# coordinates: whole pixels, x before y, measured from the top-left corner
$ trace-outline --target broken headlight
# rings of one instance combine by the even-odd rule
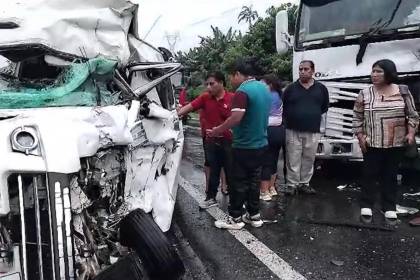
[[[27,154],[36,155],[40,155],[39,146],[39,142],[36,129],[32,127],[27,127],[23,126],[14,130],[11,135],[11,142],[13,151],[20,152]]]

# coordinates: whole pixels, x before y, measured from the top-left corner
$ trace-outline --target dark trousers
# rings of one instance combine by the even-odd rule
[[[262,170],[262,174],[261,179],[265,181],[271,180],[271,176],[277,173],[277,169],[280,150],[284,147],[285,143],[285,129],[283,125],[278,126],[268,126],[267,132],[268,136],[268,149],[266,150],[266,154],[264,160]],[[284,154],[284,148],[283,151]]]
[[[209,181],[207,196],[209,198],[215,198],[217,194],[218,188],[220,181],[220,175],[222,167],[224,168],[226,179],[227,185],[230,186],[231,177],[232,155],[231,145],[231,141],[222,138],[220,139],[210,139],[206,140],[205,147],[206,160],[210,168]]]
[[[375,202],[375,197],[379,187],[381,195],[382,211],[396,211],[397,183],[397,174],[399,165],[403,157],[404,152],[404,148],[368,148],[366,153],[364,155],[364,181],[362,185],[361,202],[361,208],[372,208]]]
[[[230,201],[229,210],[229,215],[235,218],[241,217],[243,210],[243,205],[246,204],[248,213],[252,216],[259,213],[259,204],[260,186],[262,165],[266,148],[266,147],[258,149],[240,149],[234,148],[232,149],[233,155],[232,178],[232,182],[229,189],[229,197]]]

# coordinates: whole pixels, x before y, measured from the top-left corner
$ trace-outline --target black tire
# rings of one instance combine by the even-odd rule
[[[96,280],[122,280],[120,279],[129,280],[145,280],[150,279],[144,274],[143,269],[140,259],[136,253],[133,253],[121,259],[114,264],[109,267],[93,279]]]
[[[137,253],[143,262],[147,272],[151,279],[156,280],[168,280],[177,279],[184,274],[185,270],[184,266],[181,260],[175,250],[171,245],[166,237],[150,216],[140,209],[136,209],[128,214],[121,222],[120,227],[120,240],[122,245],[133,248]]]

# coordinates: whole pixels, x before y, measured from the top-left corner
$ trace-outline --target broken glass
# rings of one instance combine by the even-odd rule
[[[72,63],[68,66],[62,66],[57,77],[51,81],[43,79],[16,78],[3,72],[0,77],[0,109],[38,108],[45,107],[76,106],[90,106],[103,105],[101,106],[116,104],[119,99],[119,94],[109,86],[112,81],[117,62],[100,57],[91,59],[85,62],[76,62]]]

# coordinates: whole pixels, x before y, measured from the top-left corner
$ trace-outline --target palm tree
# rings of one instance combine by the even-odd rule
[[[238,16],[238,23],[239,23],[243,21],[247,22],[249,25],[250,28],[252,24],[258,17],[258,12],[252,9],[252,5],[248,6],[243,6]]]

